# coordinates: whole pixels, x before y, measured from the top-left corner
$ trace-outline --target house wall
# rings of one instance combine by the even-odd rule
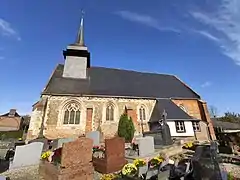
[[[169,126],[171,134],[171,136],[178,137],[193,137],[194,135],[193,127],[192,126],[192,122],[190,121],[184,121],[184,125],[185,125],[186,132],[182,133],[177,133],[175,123],[174,121],[168,121],[167,123]]]
[[[0,127],[1,131],[6,131],[19,130],[21,121],[21,117],[14,117],[2,116],[4,117],[0,117]]]
[[[185,107],[187,113],[191,116],[197,119],[199,119],[209,124],[209,128],[212,139],[214,140],[216,139],[214,130],[210,117],[207,106],[206,102],[204,102],[200,100],[190,100],[180,99],[182,100],[176,99],[172,99],[172,100],[175,104],[179,106],[182,105]],[[205,134],[209,133],[205,131],[206,127],[203,127],[207,125],[203,123],[201,123],[201,130],[202,128],[205,133],[197,133],[197,138],[198,138],[202,139],[207,137],[207,135]]]

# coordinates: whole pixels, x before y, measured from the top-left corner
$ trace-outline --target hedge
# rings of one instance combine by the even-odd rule
[[[15,139],[22,138],[23,134],[23,130],[19,130],[17,131],[0,131],[0,139],[4,136],[5,136],[4,139],[15,138],[13,139],[17,138]]]

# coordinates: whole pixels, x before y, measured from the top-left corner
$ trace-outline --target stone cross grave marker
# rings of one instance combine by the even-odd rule
[[[86,135],[86,137],[92,139],[93,141],[93,146],[99,146],[100,144],[100,132],[98,131],[91,131],[93,132],[88,132]]]
[[[16,149],[15,154],[13,160],[10,164],[9,169],[11,169],[23,167],[35,165],[38,165],[40,162],[41,155],[43,148],[43,146],[44,144],[40,142],[36,142],[21,146],[17,146]]]
[[[143,157],[151,154],[155,152],[154,145],[154,137],[150,136],[145,136],[147,137],[142,137],[137,139],[137,142],[139,150],[139,156]]]

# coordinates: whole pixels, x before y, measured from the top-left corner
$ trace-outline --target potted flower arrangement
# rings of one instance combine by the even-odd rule
[[[144,174],[146,174],[146,173],[148,169],[148,167],[146,161],[143,159],[135,159],[133,162],[133,163],[138,169],[138,176],[140,176]]]
[[[100,151],[105,152],[105,148],[102,144],[101,146],[93,146],[92,152],[94,153],[95,152]]]
[[[122,169],[121,173],[123,178],[127,180],[127,179],[131,180],[132,179],[137,179],[138,177],[138,169],[133,163],[129,163],[125,165]]]
[[[104,158],[105,156],[105,147],[103,146],[94,146],[92,150],[93,154],[93,157],[96,158]]]
[[[41,156],[41,160],[49,162],[51,162],[51,158],[50,158],[52,154],[52,151],[48,150],[50,151],[43,152]]]
[[[101,175],[103,176],[99,179],[102,180],[114,180],[118,178],[120,176],[117,174],[110,173],[112,174],[107,174]]]
[[[150,168],[154,168],[159,167],[164,160],[164,158],[160,156],[156,156],[158,157],[155,157],[151,159],[150,160],[148,163]]]
[[[184,144],[182,148],[185,149],[189,150],[193,150],[194,152],[195,148],[195,144],[192,142],[188,142]]]

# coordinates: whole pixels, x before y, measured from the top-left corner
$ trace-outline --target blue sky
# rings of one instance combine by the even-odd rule
[[[1,85],[0,92],[0,113],[6,112],[11,108],[16,108],[22,114],[31,112],[31,105],[37,101],[53,70],[58,63],[63,63],[62,50],[75,40],[80,20],[80,13],[82,8],[86,10],[85,21],[85,41],[91,52],[91,63],[95,66],[102,66],[172,74],[176,75],[201,95],[204,100],[218,108],[219,114],[228,111],[240,112],[240,34],[240,0],[173,0],[169,1],[163,0],[151,0],[151,2],[140,0],[72,0],[68,1],[60,0],[43,0],[39,1],[23,0],[2,0],[0,8],[0,53],[1,71],[0,81]]]

